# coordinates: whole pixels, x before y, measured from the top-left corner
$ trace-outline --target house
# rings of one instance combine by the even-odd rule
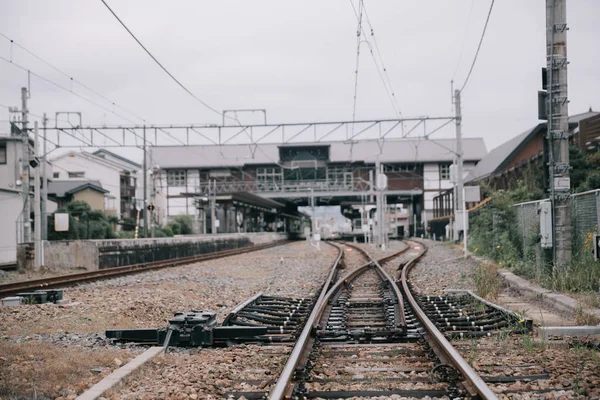
[[[518,135],[492,150],[478,163],[476,167],[467,177],[466,182],[471,185],[485,183],[496,189],[510,189],[514,187],[518,180],[522,179],[526,168],[533,164],[543,162],[544,145],[547,128],[547,123],[542,123]],[[584,143],[593,140],[591,138],[580,141],[580,127],[585,127],[588,121],[597,121],[599,113],[591,110],[585,113],[569,116],[569,129],[572,134],[572,143],[576,144],[583,143],[582,151],[586,152],[588,147],[595,147]],[[592,138],[597,142],[597,138]]]
[[[541,175],[528,168],[544,164],[544,151],[547,123],[540,123],[493,149],[483,157],[476,167],[469,172],[465,179],[465,184],[473,186],[483,184],[497,190],[502,189],[506,190],[513,189],[520,180],[529,185],[532,191],[535,187],[534,179],[547,179],[547,176]],[[579,146],[583,152],[597,151],[600,140],[600,113],[591,110],[587,112],[569,116],[569,128],[572,135],[571,142]],[[454,198],[452,190],[447,190],[434,198],[434,218],[444,220],[454,213]]]
[[[84,201],[89,204],[92,210],[105,211],[105,194],[110,191],[104,189],[99,181],[65,180],[49,181],[48,188],[48,198],[56,202],[58,208],[72,201]]]
[[[29,174],[29,165],[22,162],[23,156],[23,140],[21,136],[12,135],[0,137],[0,217],[3,227],[0,231],[0,265],[9,265],[16,264],[17,258],[17,243],[23,242],[23,223],[24,201],[22,189],[23,181],[30,178],[24,176]],[[31,224],[27,227],[31,232]]]
[[[108,191],[105,195],[104,211],[108,215],[114,215],[121,219],[135,218],[137,209],[141,207],[139,193],[137,176],[138,176],[140,165],[109,152],[102,150],[95,153],[77,152],[72,151],[52,159],[53,171],[53,180],[98,181],[101,188]]]

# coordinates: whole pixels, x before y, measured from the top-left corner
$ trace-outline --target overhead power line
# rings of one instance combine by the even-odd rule
[[[384,62],[383,55],[380,49],[375,35],[375,31],[372,24],[366,8],[363,3],[363,10],[366,22],[369,26],[370,31],[374,46],[378,55],[381,65],[380,78],[382,74],[385,78],[382,78],[383,83],[386,88],[387,92],[389,87],[388,97],[389,95],[391,98],[392,106],[395,110],[398,115],[401,115],[401,113],[397,98],[396,99],[395,91],[390,78],[386,67]],[[379,70],[379,66],[377,66],[377,62],[371,46],[367,39],[366,39],[369,46],[372,57],[374,62]]]
[[[54,81],[36,73],[27,68],[16,63],[0,55],[0,59],[22,70],[27,72],[41,80],[54,86],[64,91],[68,92],[81,99],[107,111],[121,118],[130,122],[135,123],[135,121],[120,114],[78,93],[73,91],[72,89],[69,89],[58,83],[54,82]]]
[[[490,18],[494,4],[495,0],[492,0],[490,6],[487,16],[486,20],[480,40],[472,63],[465,81],[460,89],[460,92],[462,92],[466,86],[468,82],[476,62],[478,57],[479,52],[481,48],[483,40],[484,39],[487,28]]]
[[[67,78],[73,83],[77,84],[97,96],[101,98],[115,107],[119,108],[129,114],[145,122],[146,122],[146,119],[142,117],[122,106],[113,101],[90,87],[81,82],[54,65],[44,59],[0,32],[0,36],[6,39],[12,44],[16,46],[30,55],[48,66],[59,73]],[[11,59],[12,62],[12,56]]]
[[[199,98],[185,86],[170,72],[160,63],[157,59],[141,42],[125,24],[116,14],[110,7],[105,0],[101,0],[106,7],[123,27],[139,45],[152,59],[161,69],[187,93],[194,99],[208,109],[221,116],[223,115],[222,113],[205,102]],[[233,119],[235,118],[228,117],[227,118]]]
[[[465,28],[465,30],[461,47],[454,72],[453,71],[452,79],[453,81],[456,74],[461,61],[466,41],[471,19],[472,13],[474,6],[475,0],[472,0],[471,4],[467,18],[467,22]]]
[[[357,18],[358,18],[357,33],[357,38],[356,63],[355,70],[354,95],[353,102],[353,114],[352,118],[355,122],[357,100],[358,88],[359,65],[360,57],[360,51],[361,37],[363,30],[362,26],[363,8],[363,0],[359,0],[358,9],[359,7]],[[353,129],[354,131],[354,124]]]

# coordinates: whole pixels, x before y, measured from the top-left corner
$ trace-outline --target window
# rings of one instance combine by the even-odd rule
[[[6,164],[7,162],[7,157],[6,146],[4,145],[0,147],[0,164]]]
[[[257,180],[260,188],[262,189],[275,190],[280,188],[282,183],[282,170],[278,167],[273,168],[257,168]]]
[[[450,164],[439,164],[440,178],[442,180],[446,180],[450,179]]]
[[[352,183],[353,177],[352,170],[343,168],[330,167],[327,169],[328,179],[328,185],[339,188],[352,188]]]
[[[412,172],[416,170],[416,168],[415,164],[383,164],[384,172]]]
[[[68,172],[68,177],[71,178],[83,178],[85,174],[84,172]]]
[[[60,173],[58,172],[54,172],[53,174],[53,178],[56,179],[60,178]]]
[[[169,170],[167,173],[167,184],[170,186],[186,186],[187,184],[186,175],[186,171],[184,170]]]

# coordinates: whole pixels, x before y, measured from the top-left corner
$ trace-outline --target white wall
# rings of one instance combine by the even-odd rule
[[[452,188],[453,186],[449,179],[440,180],[439,164],[424,164],[424,190],[425,188],[424,197],[424,210],[429,211],[433,210],[433,198],[437,196],[442,192]],[[472,162],[465,162],[463,165],[463,177],[466,177],[467,174],[475,168],[476,164]],[[433,215],[431,211],[431,216]]]
[[[22,196],[17,193],[11,193],[0,191],[0,202],[1,216],[3,228],[0,231],[0,264],[11,263],[16,263],[17,259],[17,221],[23,207],[23,203]]]
[[[120,171],[105,165],[100,162],[95,162],[84,156],[77,154],[73,154],[57,159],[53,161],[53,172],[57,172],[61,175],[56,180],[96,180],[100,182],[103,188],[109,191],[108,195],[115,197],[114,205],[118,218],[121,214],[120,203]],[[65,171],[76,172],[84,172],[84,178],[68,178],[68,173]]]

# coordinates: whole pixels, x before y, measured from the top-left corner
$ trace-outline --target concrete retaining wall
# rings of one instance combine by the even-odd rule
[[[265,232],[263,233],[243,233],[208,235],[198,235],[170,238],[91,240],[65,241],[48,241],[44,243],[44,264],[49,267],[69,269],[76,268],[84,268],[88,270],[101,269],[187,256],[203,254],[253,245],[263,244],[287,239],[287,233],[277,233]],[[19,264],[29,270],[33,264],[31,260],[26,260],[20,256]]]

